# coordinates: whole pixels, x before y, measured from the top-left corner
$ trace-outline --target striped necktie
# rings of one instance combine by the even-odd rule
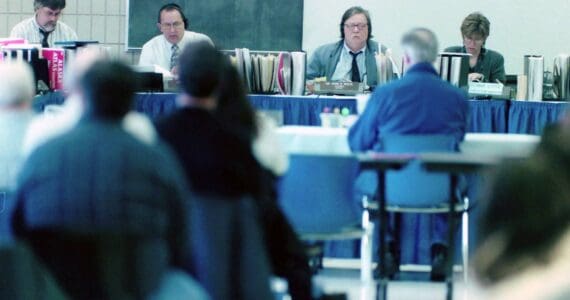
[[[179,52],[179,48],[175,43],[171,48],[172,52],[170,62],[170,70],[171,70],[177,65],[178,61]]]

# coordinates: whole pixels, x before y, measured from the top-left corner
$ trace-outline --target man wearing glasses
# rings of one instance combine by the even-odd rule
[[[375,54],[379,53],[379,46],[377,42],[370,40],[372,36],[372,29],[369,12],[358,5],[350,8],[343,14],[340,25],[341,40],[337,42],[321,46],[316,49],[308,64],[306,80],[310,80],[320,77],[326,77],[326,81],[342,81],[363,82],[372,87],[377,85],[378,81],[377,67],[375,58]],[[385,53],[386,49],[383,45],[380,52]]]
[[[503,56],[498,52],[485,48],[485,43],[490,33],[490,23],[488,19],[480,13],[476,12],[468,15],[463,21],[460,29],[463,37],[463,46],[456,46],[445,49],[446,52],[454,52],[467,53],[471,54],[470,61],[469,81],[491,82],[494,83],[498,81],[505,83],[506,79]]]
[[[66,0],[34,0],[34,4],[35,16],[22,21],[15,26],[10,33],[10,37],[17,38],[24,38],[30,43],[34,43],[41,44],[43,48],[54,47],[54,41],[73,41],[78,39],[75,31],[70,27],[62,22],[58,21],[66,4]]]
[[[210,38],[203,34],[185,30],[188,28],[188,21],[184,15],[180,6],[173,3],[163,5],[159,11],[157,25],[162,34],[153,38],[143,45],[142,51],[139,61],[139,65],[151,65],[158,66],[164,70],[173,74],[177,74],[176,68],[179,54],[188,43],[200,41],[206,41],[213,44]]]

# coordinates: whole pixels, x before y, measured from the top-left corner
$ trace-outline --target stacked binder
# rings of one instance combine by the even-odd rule
[[[234,52],[229,54],[231,58],[248,89],[248,92],[262,94],[273,94],[278,93],[286,95],[303,95],[305,88],[306,53],[302,52],[283,52],[251,51],[246,48],[236,48]]]

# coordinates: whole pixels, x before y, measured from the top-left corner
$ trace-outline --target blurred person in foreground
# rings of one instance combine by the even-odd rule
[[[503,166],[497,171],[485,197],[481,201],[481,216],[479,217],[478,236],[481,242],[472,260],[479,285],[484,289],[476,296],[482,299],[507,299],[558,300],[570,298],[570,278],[567,273],[570,268],[570,167],[570,129],[560,126],[545,129],[541,142],[534,155],[526,161]]]
[[[203,300],[202,292],[182,270],[189,270],[186,206],[192,200],[174,156],[163,144],[147,145],[122,129],[121,121],[132,105],[135,87],[135,73],[121,62],[102,61],[92,65],[78,78],[76,88],[84,107],[84,112],[78,123],[66,132],[46,142],[29,156],[22,168],[15,193],[16,207],[12,222],[15,235],[33,245],[48,243],[52,240],[43,232],[91,234],[105,233],[135,235],[143,241],[144,248],[131,249],[131,259],[138,262],[137,267],[143,267],[147,272],[143,275],[146,295],[159,290],[164,285],[171,288],[172,280],[189,286],[182,298],[195,296]],[[69,264],[78,264],[88,268],[91,257],[75,251],[67,252],[64,244],[51,245],[47,247],[34,246],[34,251],[50,269],[71,296],[79,299],[102,298],[108,286],[102,285],[101,290],[91,287],[91,281],[100,274],[87,272],[87,276],[78,278],[67,278]],[[128,276],[127,265],[114,266]],[[116,282],[123,282],[124,278],[117,278]]]
[[[506,79],[503,56],[497,52],[486,48],[485,45],[490,33],[490,22],[484,15],[478,12],[475,12],[468,15],[463,21],[460,28],[463,41],[463,46],[446,47],[445,52],[452,52],[467,53],[471,54],[469,65],[469,71],[468,80],[473,81],[497,83],[497,81],[504,84]]]
[[[275,131],[276,126],[272,120],[255,112],[247,98],[245,86],[235,67],[230,66],[225,71],[221,81],[218,96],[218,103],[214,111],[215,116],[226,129],[242,140],[244,144],[251,145],[251,151],[262,169],[260,191],[255,192],[256,202],[260,211],[260,221],[270,261],[274,274],[287,280],[290,294],[293,300],[311,299],[311,272],[305,252],[305,248],[278,205],[276,187],[277,177],[282,175],[286,172],[288,165],[288,156],[281,147]]]
[[[270,269],[267,250],[263,242],[259,213],[255,200],[255,196],[261,188],[262,170],[251,151],[251,141],[244,137],[249,134],[247,130],[241,130],[243,123],[235,122],[236,131],[227,129],[227,123],[222,123],[216,115],[223,78],[231,65],[228,58],[208,43],[197,43],[182,52],[179,62],[179,79],[181,91],[177,99],[178,109],[157,122],[156,127],[160,137],[171,146],[179,159],[180,165],[185,172],[188,185],[192,188],[196,196],[196,204],[190,215],[194,274],[214,299],[268,299],[272,297],[269,287]],[[236,134],[237,130],[243,134]]]
[[[438,42],[434,33],[426,28],[415,28],[404,34],[401,42],[403,50],[404,62],[407,66],[407,71],[402,79],[375,89],[363,113],[356,122],[349,130],[348,139],[350,148],[353,152],[382,151],[382,140],[384,136],[392,134],[443,134],[455,136],[456,146],[463,140],[466,131],[468,108],[467,96],[464,92],[441,79],[432,65],[438,55]],[[432,265],[431,280],[443,280],[445,276],[445,263],[447,255],[447,216],[438,214],[432,217],[434,221],[431,230],[431,261]],[[374,172],[363,172],[357,180],[357,190],[367,195],[374,195],[377,185],[377,179]],[[389,277],[397,272],[399,267],[399,246],[396,240],[389,243],[388,258],[386,262]]]
[[[28,129],[24,138],[22,150],[24,155],[28,155],[39,146],[54,137],[66,132],[78,123],[85,111],[85,103],[80,92],[79,83],[79,79],[92,65],[106,61],[110,59],[104,49],[98,46],[88,46],[78,49],[76,58],[71,66],[66,69],[65,80],[65,88],[66,98],[62,105],[50,107],[54,110],[52,111],[45,110],[43,114],[38,116],[33,120]],[[154,127],[146,115],[131,110],[130,109],[121,121],[123,129],[144,142],[150,144],[155,143],[156,139],[156,135]]]
[[[17,38],[24,38],[30,43],[41,44],[43,48],[54,47],[55,41],[74,41],[79,40],[76,33],[71,27],[58,20],[66,6],[66,0],[34,0],[33,4],[35,13],[33,17],[23,20],[15,26],[10,33],[10,37]]]
[[[8,217],[11,213],[14,201],[8,198],[11,190],[15,188],[17,175],[24,158],[22,154],[22,146],[25,133],[29,125],[33,118],[33,113],[31,107],[31,101],[35,94],[35,87],[32,70],[28,64],[23,62],[0,62],[0,139],[3,143],[0,147],[0,239],[11,239]]]
[[[0,138],[3,142],[0,148],[0,190],[8,190],[15,186],[17,172],[23,159],[21,148],[26,130],[33,117],[33,113],[31,107],[31,101],[35,94],[35,87],[32,70],[29,65],[23,62],[0,62]]]

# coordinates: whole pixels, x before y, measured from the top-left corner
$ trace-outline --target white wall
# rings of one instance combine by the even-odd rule
[[[570,53],[570,0],[529,1],[521,0],[474,0],[470,1],[460,0],[369,0],[363,1],[305,0],[304,15],[303,47],[310,55],[315,48],[322,44],[339,40],[339,25],[342,14],[348,8],[354,5],[359,5],[370,11],[375,39],[393,50],[397,62],[401,61],[399,42],[402,34],[413,27],[421,26],[431,28],[437,35],[442,49],[448,46],[461,44],[460,25],[465,16],[474,11],[481,11],[491,21],[491,31],[486,46],[503,54],[507,74],[522,74],[523,64],[523,55],[528,54],[541,54],[545,56],[545,69],[552,69],[553,57],[560,53]]]
[[[491,20],[491,34],[487,42],[487,46],[502,53],[505,57],[507,75],[522,73],[523,54],[544,54],[546,68],[552,68],[553,57],[559,53],[570,53],[570,0],[556,0],[540,1],[518,0],[368,0],[361,1],[345,0],[305,0],[304,19],[303,48],[310,54],[316,47],[339,39],[339,23],[343,12],[352,5],[361,5],[370,11],[373,25],[373,32],[377,40],[392,49],[397,62],[400,61],[399,41],[402,34],[409,29],[416,26],[425,26],[435,31],[439,38],[441,47],[461,44],[461,39],[459,29],[460,23],[467,14],[474,11],[480,11]],[[90,40],[98,40],[112,49],[113,53],[135,63],[138,59],[138,54],[124,54],[125,20],[126,0],[68,0],[62,20],[75,28],[81,39]],[[11,28],[19,21],[33,14],[33,0],[0,0],[0,37],[8,36]]]

